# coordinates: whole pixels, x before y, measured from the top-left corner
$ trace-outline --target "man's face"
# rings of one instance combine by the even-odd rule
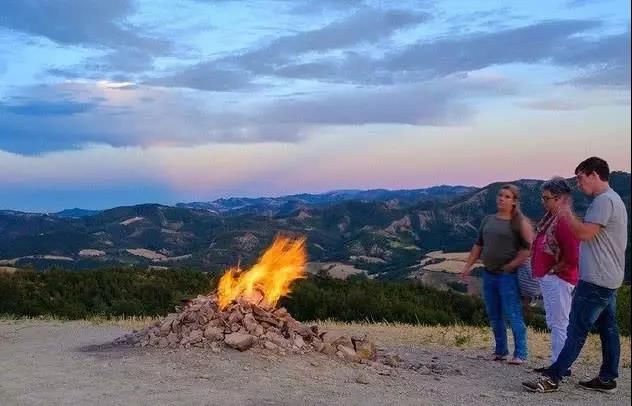
[[[577,173],[577,181],[578,187],[581,192],[589,196],[593,194],[594,184],[595,184],[595,180],[599,176],[594,172],[588,175],[582,172]]]

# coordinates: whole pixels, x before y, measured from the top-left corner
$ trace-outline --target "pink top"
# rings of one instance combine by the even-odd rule
[[[578,270],[579,240],[572,231],[566,219],[560,218],[554,231],[560,250],[559,261],[564,262],[566,266],[554,275],[576,286],[578,279]],[[544,251],[544,247],[546,236],[545,232],[539,232],[536,237],[533,246],[531,263],[533,276],[539,278],[545,276],[557,262],[556,258]]]

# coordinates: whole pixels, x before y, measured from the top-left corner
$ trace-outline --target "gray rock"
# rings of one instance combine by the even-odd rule
[[[360,358],[356,352],[351,348],[347,347],[343,345],[338,345],[337,348],[338,352],[342,353],[344,358],[345,359],[352,362],[359,362]]]
[[[218,327],[207,327],[205,331],[204,332],[204,337],[205,337],[209,340],[216,341],[220,341],[224,339],[224,330]]]
[[[365,374],[361,374],[356,377],[355,381],[358,383],[366,385],[370,384],[370,380],[368,378]]]
[[[190,333],[188,342],[191,344],[194,344],[199,342],[202,341],[203,337],[203,332],[200,330],[194,330]]]
[[[256,337],[248,334],[237,333],[233,333],[225,336],[224,341],[229,347],[236,349],[240,351],[244,351],[250,348],[256,342]]]

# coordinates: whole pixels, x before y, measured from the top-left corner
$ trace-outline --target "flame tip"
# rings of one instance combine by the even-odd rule
[[[306,278],[305,272],[306,254],[305,245],[307,238],[303,236],[294,238],[278,234],[271,245],[261,256],[256,264],[247,271],[243,271],[238,267],[228,269],[219,281],[217,290],[220,308],[224,308],[240,298],[259,305],[263,304],[267,307],[273,308],[280,298],[290,293],[290,285],[294,280]]]

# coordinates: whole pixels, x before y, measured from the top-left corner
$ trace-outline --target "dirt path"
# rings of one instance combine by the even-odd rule
[[[576,380],[595,373],[596,367],[578,366],[572,380],[564,385],[561,392],[547,395],[531,394],[523,391],[519,382],[535,376],[527,366],[515,367],[481,359],[484,353],[480,351],[408,347],[390,348],[404,357],[407,366],[418,370],[399,368],[390,375],[380,375],[360,365],[352,365],[318,354],[284,357],[228,350],[218,354],[202,350],[173,350],[94,347],[106,343],[128,331],[112,326],[95,326],[85,322],[0,321],[0,402],[3,406],[24,405],[327,405],[432,405],[523,404],[630,405],[630,368],[622,369],[618,393],[610,395],[588,392],[577,387]]]

